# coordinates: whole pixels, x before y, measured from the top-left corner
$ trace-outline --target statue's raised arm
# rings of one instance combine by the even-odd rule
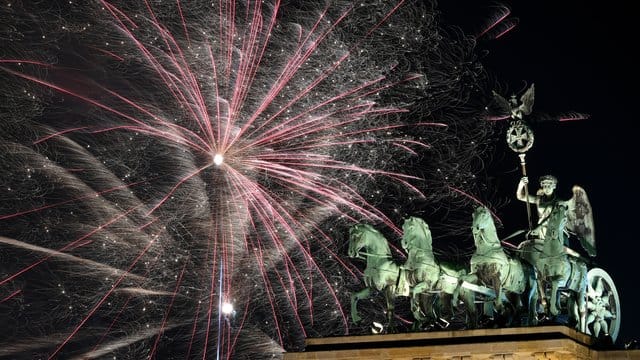
[[[524,190],[528,183],[528,178],[527,176],[523,176],[520,180],[516,191],[516,198],[521,201],[528,202],[532,204],[538,204],[538,196],[528,194],[528,192]]]

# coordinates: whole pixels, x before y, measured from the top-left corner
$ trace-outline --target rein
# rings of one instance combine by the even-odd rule
[[[376,254],[365,252],[359,251],[358,254],[364,255],[372,257],[387,258],[391,258],[391,255],[389,254]]]

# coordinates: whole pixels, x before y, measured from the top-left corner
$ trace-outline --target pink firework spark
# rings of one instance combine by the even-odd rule
[[[263,317],[259,325],[270,330],[281,347],[293,331],[306,335],[308,326],[319,322],[315,308],[329,304],[344,334],[350,330],[338,288],[320,263],[331,257],[336,269],[356,278],[352,266],[339,259],[336,240],[319,225],[329,220],[381,222],[398,233],[397,227],[362,191],[364,185],[382,177],[422,197],[412,175],[384,168],[383,154],[376,155],[373,150],[411,156],[430,146],[421,140],[398,135],[407,125],[393,121],[407,110],[376,102],[381,92],[420,81],[422,76],[410,72],[397,77],[397,62],[373,64],[359,48],[384,30],[404,1],[394,2],[349,43],[343,42],[337,29],[355,24],[350,18],[358,15],[358,6],[320,9],[314,18],[296,24],[280,23],[280,2],[251,1],[241,6],[235,1],[222,0],[218,3],[193,5],[182,2],[163,6],[147,0],[139,7],[102,1],[95,27],[105,30],[103,44],[87,44],[87,50],[115,76],[100,78],[60,65],[17,59],[0,60],[2,71],[63,96],[65,101],[87,111],[78,121],[46,122],[21,156],[39,166],[33,168],[56,184],[44,204],[0,215],[0,220],[32,217],[53,219],[52,214],[83,218],[68,230],[74,236],[57,238],[44,255],[0,278],[0,285],[15,282],[49,263],[71,262],[81,269],[87,260],[108,264],[118,276],[106,277],[93,296],[83,296],[84,306],[68,316],[72,326],[49,349],[48,358],[75,352],[80,341],[92,341],[84,357],[128,347],[146,336],[151,342],[149,357],[161,352],[163,335],[177,326],[191,329],[188,354],[210,357],[215,342],[217,357],[230,358],[248,319],[256,306],[268,307],[271,316]],[[130,333],[131,329],[116,329],[134,312],[156,313],[139,317],[134,327],[142,331],[118,338],[118,332]],[[235,303],[240,319],[220,314],[219,299]],[[446,127],[443,123],[415,121],[412,127]],[[117,297],[126,284],[137,290],[123,300]],[[109,325],[96,332],[91,324],[107,317]],[[185,311],[184,298],[196,304]],[[152,164],[158,168],[136,169],[142,164]],[[3,298],[19,298],[20,289]],[[137,306],[131,295],[139,294]],[[51,77],[39,72],[46,68]],[[69,210],[76,205],[85,210]]]
[[[0,60],[3,77],[0,106],[7,118],[0,123],[0,168],[8,174],[0,180],[0,252],[18,261],[0,261],[0,323],[9,323],[1,337],[0,357],[87,358],[110,356],[129,358],[234,358],[236,354],[264,354],[268,359],[302,347],[304,338],[369,331],[351,323],[345,305],[354,286],[361,286],[362,273],[358,263],[346,260],[347,228],[357,222],[374,223],[396,238],[400,233],[397,222],[416,207],[433,203],[434,213],[453,219],[453,214],[485,200],[477,196],[478,161],[492,128],[472,99],[481,90],[475,80],[483,75],[473,56],[474,37],[440,31],[434,6],[422,1],[380,0],[320,2],[240,1],[137,1],[102,0],[86,4],[55,1],[51,8],[27,4],[0,8],[0,16],[7,24],[0,34],[0,45],[8,52]],[[463,232],[455,220],[439,228]]]

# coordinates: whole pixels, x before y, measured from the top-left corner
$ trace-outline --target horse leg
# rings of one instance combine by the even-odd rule
[[[465,307],[465,313],[467,317],[466,322],[467,328],[473,329],[478,328],[478,315],[475,300],[475,292],[463,287],[463,283],[466,282],[472,284],[478,284],[479,280],[476,274],[467,274],[461,276],[459,279],[458,284],[453,294],[453,304],[457,308],[460,298]]]
[[[586,322],[587,314],[587,307],[586,292],[586,288],[580,289],[576,292],[577,300],[577,309],[579,314],[578,321],[577,329],[584,333],[586,332],[587,320]],[[608,329],[605,330],[608,332]]]
[[[579,331],[586,333],[587,327],[587,321],[586,321],[588,309],[587,298],[588,285],[587,270],[586,264],[581,264],[580,269],[580,274],[582,281],[576,293],[577,297],[578,311],[580,316],[579,319]],[[604,330],[608,333],[608,327]],[[603,321],[606,327],[606,322]]]
[[[545,316],[549,313],[545,282],[542,277],[540,273],[539,272],[537,278],[536,283],[537,289],[539,296],[538,296],[540,304],[542,311]]]
[[[580,289],[571,289],[570,296],[568,300],[567,307],[569,312],[571,323],[577,331],[586,332],[586,324],[593,322],[593,318],[588,319],[587,316],[586,305],[585,292]]]
[[[560,280],[558,279],[554,279],[550,282],[552,286],[551,289],[550,310],[550,314],[555,317],[559,314],[558,303],[557,304],[558,299],[558,295]]]
[[[430,321],[429,325],[435,325],[442,311],[442,304],[440,303],[442,292],[437,295],[427,293],[423,294],[423,300],[422,304],[423,312],[427,321]]]
[[[423,312],[421,298],[421,294],[425,293],[428,288],[428,284],[425,282],[421,282],[416,284],[411,291],[411,310],[415,319],[421,322],[425,321],[427,319],[427,315],[431,309],[430,303],[425,305],[429,308]]]
[[[387,307],[387,316],[388,328],[390,333],[395,333],[396,331],[395,326],[393,321],[394,315],[395,306],[394,302],[395,298],[394,290],[388,285],[385,289],[385,296]]]
[[[503,314],[505,310],[503,306],[503,298],[502,285],[500,279],[500,274],[496,272],[496,276],[492,277],[490,287],[494,290],[495,294],[494,304],[494,308],[499,314]]]
[[[506,295],[508,302],[508,321],[507,326],[512,326],[515,320],[518,325],[522,324],[521,323],[522,311],[523,307],[521,299],[521,294],[511,291],[507,291]]]
[[[537,311],[537,307],[539,298],[537,285],[537,281],[531,277],[529,280],[527,299],[529,301],[527,302],[528,310],[528,320],[527,322],[529,326],[535,326],[538,324]]]
[[[429,319],[428,323],[427,325],[431,326],[436,322],[433,319],[433,303],[434,299],[433,296],[425,292],[420,292],[415,294],[415,300],[413,299],[410,301],[412,302],[411,307],[412,313],[414,317],[414,322],[412,328],[415,331],[422,331],[425,323]]]
[[[437,313],[437,317],[445,319],[452,319],[454,316],[454,295],[446,293],[447,292],[442,291],[437,298],[438,304]],[[455,301],[457,301],[457,294],[456,296]]]
[[[352,321],[356,324],[358,324],[362,319],[359,315],[357,309],[357,303],[359,300],[368,299],[371,295],[371,288],[367,287],[362,290],[361,291],[351,295],[351,313]]]
[[[460,289],[459,293],[462,298],[465,307],[465,311],[467,316],[466,326],[470,329],[474,329],[478,327],[478,318],[476,306],[475,301],[475,294],[473,291],[466,289]]]

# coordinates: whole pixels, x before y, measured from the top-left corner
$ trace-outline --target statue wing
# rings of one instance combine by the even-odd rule
[[[534,102],[534,84],[532,84],[521,97],[520,100],[521,100],[521,104],[519,108],[524,115],[528,115],[531,114]]]
[[[492,91],[493,96],[496,103],[500,110],[503,114],[510,114],[511,110],[511,105],[507,99],[506,99],[495,91]]]
[[[594,228],[593,215],[591,206],[586,193],[582,187],[575,185],[572,189],[573,193],[573,197],[567,201],[568,209],[567,229],[578,236],[581,244],[590,256],[595,256],[596,252]]]

